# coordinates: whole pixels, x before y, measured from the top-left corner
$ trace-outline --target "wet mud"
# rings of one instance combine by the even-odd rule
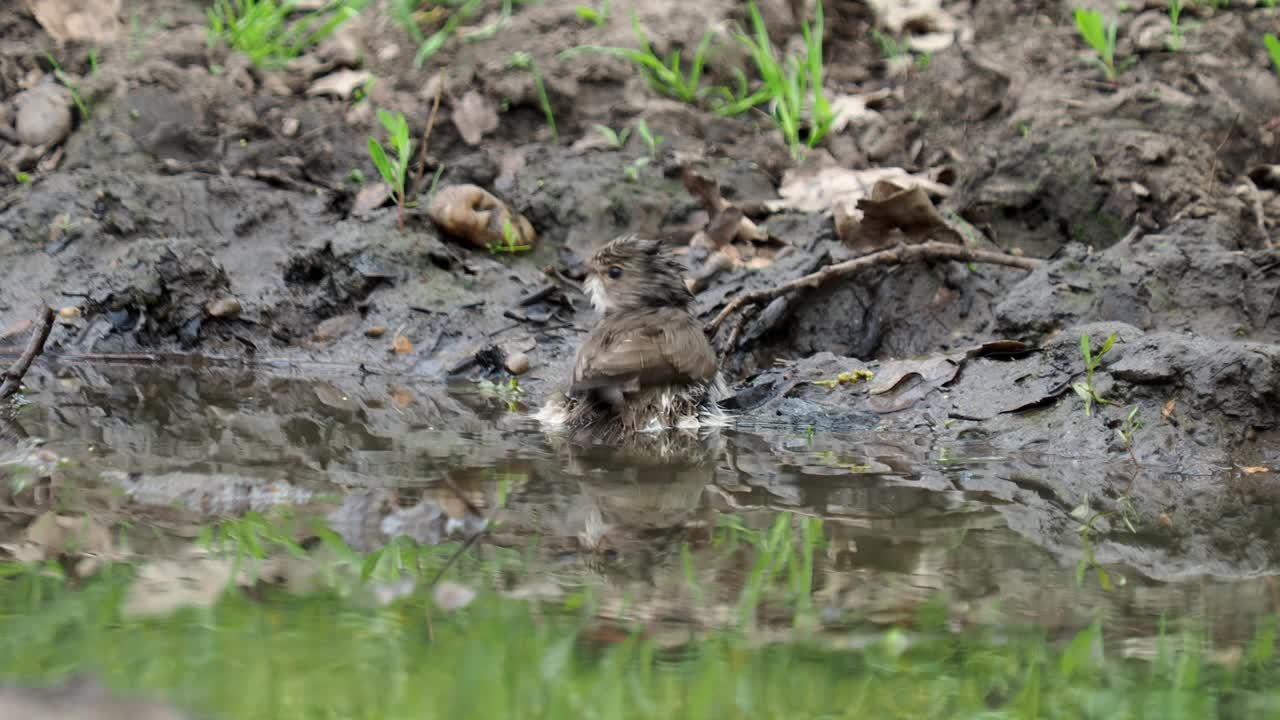
[[[653,515],[634,538],[686,526],[685,509],[801,508],[840,518],[844,504],[859,544],[898,543],[866,510],[968,521],[1013,555],[1031,546],[1044,562],[1069,563],[1081,553],[1074,508],[1087,499],[1105,511],[1130,502],[1141,521],[1133,532],[1112,520],[1095,540],[1097,557],[1158,581],[1205,575],[1241,580],[1274,572],[1280,547],[1274,534],[1280,462],[1280,260],[1276,243],[1279,86],[1257,38],[1280,22],[1262,7],[1196,8],[1198,26],[1176,54],[1149,40],[1150,11],[1125,14],[1120,53],[1138,60],[1111,86],[1083,59],[1068,7],[1053,2],[946,9],[961,23],[954,43],[904,67],[869,41],[875,14],[860,2],[827,3],[827,84],[843,94],[880,92],[862,116],[798,163],[763,116],[728,117],[658,96],[620,59],[561,54],[581,44],[633,46],[632,9],[661,53],[694,46],[708,26],[746,17],[738,3],[615,2],[614,19],[599,29],[576,18],[573,3],[520,4],[495,37],[451,40],[419,70],[412,45],[389,15],[371,7],[325,43],[279,70],[263,70],[206,39],[200,9],[161,0],[141,4],[115,40],[58,42],[22,5],[0,9],[0,120],[0,337],[17,352],[41,305],[63,311],[29,395],[53,420],[21,408],[0,434],[21,449],[33,437],[79,445],[78,457],[144,504],[228,513],[342,486],[354,544],[376,544],[399,527],[432,539],[452,527],[443,511],[392,509],[393,486],[504,463],[513,451],[535,476],[554,454],[522,416],[559,385],[593,313],[573,279],[590,250],[625,231],[685,241],[712,218],[681,180],[695,166],[769,235],[698,290],[698,311],[708,321],[737,294],[768,288],[853,257],[830,213],[773,207],[788,172],[826,162],[842,168],[894,167],[946,180],[932,196],[944,214],[978,233],[970,243],[1044,260],[1034,271],[942,260],[880,269],[787,296],[753,318],[725,354],[740,431],[711,466],[636,499],[607,484],[527,501],[570,504],[549,534],[576,548],[612,515]],[[441,186],[471,183],[489,190],[532,223],[538,239],[530,253],[494,253],[448,238],[427,215],[433,175]],[[402,110],[420,140],[438,96],[441,104],[403,231],[394,206],[361,203],[359,177],[376,180],[366,138],[381,135],[375,108]],[[52,52],[89,108],[54,140],[17,134],[18,95],[53,80]],[[1092,413],[1073,386],[1087,379],[1080,334],[1117,340],[1093,374]],[[651,154],[637,139],[611,149],[592,126],[629,127],[641,119],[664,141]],[[800,31],[791,3],[760,3],[778,44]],[[955,471],[941,461],[961,447],[1001,458],[997,471]],[[512,50],[526,52],[540,70],[557,125],[548,126],[531,72],[509,61]],[[816,470],[808,441],[868,457]],[[317,81],[360,69],[375,80],[348,91],[315,90]],[[736,57],[729,41],[707,72],[728,83]],[[513,355],[528,356],[517,396],[503,395]],[[164,443],[212,449],[202,461],[154,451]],[[246,394],[274,401],[251,413],[223,398]],[[102,467],[89,449],[97,435],[114,449]],[[912,536],[923,563],[936,537]],[[136,417],[162,418],[165,427],[133,427]]]

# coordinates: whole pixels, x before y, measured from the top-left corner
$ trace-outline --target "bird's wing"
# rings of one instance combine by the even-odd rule
[[[638,323],[615,327],[600,327],[588,337],[579,354],[573,376],[572,391],[581,391],[608,385],[642,386],[673,382],[699,382],[711,379],[718,368],[715,354],[700,327],[684,318],[673,318],[672,322],[656,323]]]

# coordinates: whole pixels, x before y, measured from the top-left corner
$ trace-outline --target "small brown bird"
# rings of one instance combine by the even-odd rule
[[[597,310],[604,314],[579,350],[568,392],[552,398],[537,415],[542,422],[576,431],[587,431],[594,440],[613,443],[635,433],[679,429],[689,430],[726,424],[727,417],[717,403],[727,395],[715,353],[691,309],[693,297],[683,281],[681,264],[659,241],[628,235],[614,239],[590,258],[585,285]]]

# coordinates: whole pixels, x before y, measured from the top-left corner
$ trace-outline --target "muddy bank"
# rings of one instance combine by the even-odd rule
[[[388,469],[341,448],[414,436],[395,415],[412,406],[426,428],[460,423],[454,441],[431,431],[407,457],[429,469],[466,463],[479,423],[491,448],[518,423],[506,410],[532,408],[557,386],[592,315],[574,280],[584,254],[618,233],[636,230],[684,243],[715,220],[681,180],[690,167],[706,174],[768,237],[734,242],[728,267],[711,274],[695,243],[688,255],[701,315],[708,320],[736,296],[796,278],[857,255],[833,217],[850,198],[824,195],[818,172],[895,168],[930,185],[930,198],[971,246],[1044,259],[1035,271],[947,261],[882,268],[777,300],[751,320],[726,353],[744,429],[773,421],[795,433],[876,430],[922,434],[913,459],[957,441],[980,441],[1002,454],[1029,451],[1051,458],[1029,483],[1017,469],[972,489],[949,477],[912,477],[927,487],[988,493],[1016,532],[1059,554],[1078,552],[1071,512],[1087,495],[1103,504],[1127,497],[1144,521],[1138,534],[1110,527],[1097,552],[1160,579],[1206,572],[1237,578],[1273,568],[1276,543],[1269,530],[1280,418],[1280,264],[1272,235],[1280,209],[1271,165],[1280,161],[1273,116],[1280,94],[1255,35],[1278,21],[1263,8],[1200,9],[1187,51],[1173,53],[1149,41],[1150,10],[1124,14],[1121,54],[1137,61],[1111,86],[1085,61],[1067,7],[946,9],[952,40],[934,51],[883,56],[869,30],[893,30],[862,3],[829,3],[825,57],[829,90],[861,110],[801,162],[759,113],[727,119],[702,106],[658,97],[634,70],[617,58],[560,54],[583,43],[633,46],[632,7],[661,53],[693,47],[709,24],[720,29],[708,81],[729,83],[744,61],[720,22],[745,18],[737,4],[618,3],[602,28],[581,22],[570,2],[518,7],[495,37],[452,40],[421,70],[407,60],[416,49],[377,4],[284,69],[264,70],[203,37],[203,14],[157,0],[136,33],[60,44],[22,6],[0,10],[0,86],[7,111],[0,150],[0,335],[17,347],[41,303],[64,310],[49,346],[67,374],[98,373],[85,359],[174,353],[210,358],[187,368],[173,422],[237,460],[258,433],[302,450],[291,480],[375,484]],[[467,247],[427,218],[432,176],[443,186],[472,182],[494,193],[531,221],[539,239],[528,254]],[[382,137],[375,109],[400,109],[421,139],[437,97],[441,105],[403,231],[395,207],[360,194],[378,175],[365,150],[369,136]],[[204,391],[209,364],[266,368],[313,377],[314,390],[297,412],[228,424]],[[56,80],[45,50],[51,50],[92,114],[80,114],[48,143],[16,137],[19,95]],[[104,372],[89,383],[97,406],[130,408],[175,389]],[[1120,338],[1094,374],[1097,412],[1087,415],[1072,386],[1085,377],[1078,335],[1086,329],[1098,344],[1112,331]],[[446,381],[509,383],[507,357],[530,358],[514,399],[492,389],[472,406],[440,393]],[[114,470],[200,484],[208,478],[137,455]],[[762,3],[777,45],[799,33],[791,3]],[[634,130],[621,149],[602,142],[595,123]],[[557,124],[553,133],[529,66],[539,68]],[[863,368],[874,377],[829,388],[816,384]],[[243,369],[240,381],[260,394],[278,391]],[[356,437],[332,429],[335,419],[360,418]],[[656,139],[652,148],[639,141],[640,119]],[[370,73],[342,90],[343,72]],[[105,417],[102,432],[129,432]]]

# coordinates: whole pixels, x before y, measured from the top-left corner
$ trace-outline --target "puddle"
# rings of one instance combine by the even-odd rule
[[[191,535],[214,520],[289,510],[290,516],[324,520],[355,551],[372,552],[401,535],[428,544],[459,541],[484,526],[486,516],[501,520],[476,549],[519,549],[529,567],[554,568],[546,578],[565,592],[588,585],[601,587],[600,615],[623,621],[679,618],[713,626],[728,615],[731,603],[696,602],[687,578],[689,557],[724,598],[745,582],[742,570],[709,563],[716,530],[735,526],[767,532],[782,512],[799,528],[807,518],[821,520],[821,545],[812,558],[812,603],[831,628],[904,624],[930,603],[944,602],[951,626],[1035,626],[1055,635],[1080,631],[1101,615],[1112,630],[1147,635],[1168,618],[1193,619],[1212,629],[1218,641],[1244,641],[1274,604],[1269,579],[1263,576],[1212,579],[1203,572],[1171,583],[1124,561],[1126,548],[1145,561],[1177,548],[1163,548],[1146,533],[1126,533],[1115,515],[1100,521],[1110,531],[1092,544],[1111,590],[1091,566],[1079,574],[1084,547],[1071,501],[1053,497],[1036,473],[1072,471],[1072,459],[1003,455],[978,443],[937,448],[925,436],[815,432],[805,428],[726,433],[713,443],[694,440],[618,450],[566,447],[526,419],[521,396],[507,388],[425,387],[392,378],[304,378],[257,372],[77,364],[46,375],[2,431],[21,448],[40,438],[42,450],[65,460],[54,484],[16,493],[0,543],[18,543],[35,513],[52,508],[65,517],[88,513],[110,528],[129,527],[131,535]]]

